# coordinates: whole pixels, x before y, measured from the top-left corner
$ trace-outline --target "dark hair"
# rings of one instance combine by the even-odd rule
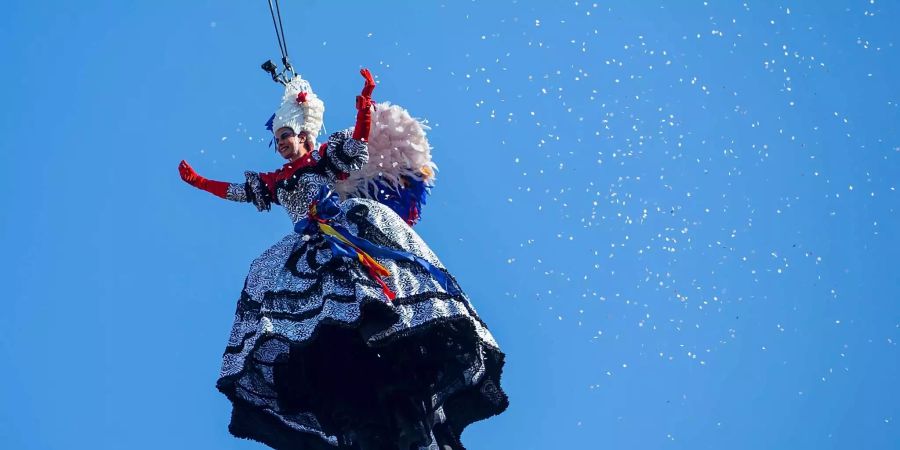
[[[297,135],[305,135],[306,139],[304,140],[303,145],[307,152],[312,153],[314,148],[314,144],[312,136],[307,132],[306,131],[302,131]]]

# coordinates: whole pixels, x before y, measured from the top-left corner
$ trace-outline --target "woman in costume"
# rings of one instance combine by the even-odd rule
[[[267,211],[273,203],[286,208],[295,229],[253,261],[240,297],[217,386],[234,404],[229,431],[238,437],[256,440],[276,449],[443,450],[464,449],[459,438],[466,425],[502,412],[509,403],[499,384],[504,355],[455,280],[410,225],[415,221],[433,170],[423,128],[401,108],[385,103],[375,108],[371,98],[375,84],[368,70],[361,70],[366,84],[358,98],[356,127],[331,134],[326,143],[316,148],[316,136],[322,125],[324,104],[299,75],[287,83],[281,105],[270,121],[278,153],[288,161],[281,169],[266,173],[246,172],[244,183],[229,183],[204,179],[183,160],[178,169],[184,182],[228,200],[253,203],[259,211]]]

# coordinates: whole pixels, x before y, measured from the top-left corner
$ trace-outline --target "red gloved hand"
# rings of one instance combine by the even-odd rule
[[[365,68],[360,70],[360,74],[364,77],[365,81],[364,89],[362,89],[361,96],[370,98],[373,91],[376,85],[374,80],[369,70]]]
[[[371,125],[371,108],[373,105],[371,95],[375,87],[375,82],[369,70],[364,68],[360,70],[360,74],[365,78],[365,84],[360,95],[356,97],[356,107],[358,111],[356,123],[352,138],[363,141],[367,141],[370,133]]]
[[[222,198],[226,198],[229,183],[211,180],[205,178],[199,175],[186,161],[182,160],[179,165],[179,173],[182,179],[187,183],[199,189],[204,190]]]
[[[203,177],[199,176],[189,164],[184,160],[182,160],[179,165],[179,172],[182,180],[195,187],[197,187],[200,183]]]

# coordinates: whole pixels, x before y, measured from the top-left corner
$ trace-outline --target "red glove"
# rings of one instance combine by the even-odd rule
[[[195,172],[194,170],[186,161],[182,160],[179,165],[179,172],[182,179],[187,183],[197,188],[211,193],[224,199],[226,196],[229,185],[229,183],[206,179]]]
[[[376,85],[372,76],[368,69],[365,68],[360,70],[360,74],[365,78],[365,84],[363,89],[360,96],[371,98],[371,95]]]
[[[357,119],[352,138],[363,141],[367,141],[370,133],[371,125],[371,108],[373,105],[371,95],[376,85],[372,76],[368,69],[361,69],[360,73],[365,79],[365,84],[360,95],[356,97]]]

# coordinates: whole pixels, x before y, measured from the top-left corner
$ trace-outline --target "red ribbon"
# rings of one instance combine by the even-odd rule
[[[380,286],[384,295],[388,298],[388,302],[393,301],[397,296],[384,281],[381,277],[383,275],[390,275],[384,267],[379,264],[369,255],[359,248],[352,244],[342,243],[345,247],[352,248],[357,257],[359,262],[365,267],[370,277],[376,281]],[[318,214],[318,200],[314,200],[310,205],[308,215],[309,220],[326,225],[330,220],[322,218]],[[326,238],[335,238],[325,233]],[[341,232],[334,230],[339,234]]]

